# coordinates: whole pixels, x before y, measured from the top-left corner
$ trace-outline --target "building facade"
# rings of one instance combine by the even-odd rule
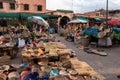
[[[46,0],[0,0],[0,12],[10,13],[14,12],[18,12],[31,13],[44,13],[46,10]]]
[[[73,17],[73,11],[69,10],[58,10],[60,9],[54,11],[48,10],[46,10],[46,14],[54,15],[58,15],[62,16],[58,19],[58,24],[57,22],[58,26],[60,25],[63,26],[67,24],[67,22],[71,20]]]
[[[91,11],[93,12],[89,12],[82,14],[75,14],[73,15],[78,16],[90,18],[105,18],[105,15],[100,11]]]
[[[113,17],[115,18],[113,19],[116,19],[120,21],[120,10],[111,10],[110,12],[109,10],[109,15]]]

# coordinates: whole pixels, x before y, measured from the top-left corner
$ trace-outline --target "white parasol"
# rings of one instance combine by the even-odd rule
[[[87,23],[87,21],[78,19],[74,19],[76,20],[72,20],[68,22],[68,24],[73,23]]]
[[[28,17],[28,21],[29,20],[38,24],[44,26],[48,28],[49,26],[49,25],[44,19],[39,16],[30,16],[32,17]]]

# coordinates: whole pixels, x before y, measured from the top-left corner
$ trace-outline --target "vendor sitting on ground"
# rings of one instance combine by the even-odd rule
[[[79,43],[80,41],[80,36],[81,34],[79,30],[75,32],[75,35],[74,40],[75,44]]]
[[[75,41],[73,40],[74,38],[74,37],[72,33],[70,32],[68,32],[67,35],[66,40],[71,41]]]

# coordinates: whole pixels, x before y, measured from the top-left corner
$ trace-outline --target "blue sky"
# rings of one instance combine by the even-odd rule
[[[101,8],[106,9],[106,0],[47,0],[47,9],[52,10],[60,9],[69,10],[74,10],[75,13],[82,13],[96,10],[101,9]],[[120,0],[108,0],[109,2],[109,10],[116,9],[120,9]]]

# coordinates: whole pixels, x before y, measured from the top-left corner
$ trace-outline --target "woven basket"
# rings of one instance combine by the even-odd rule
[[[10,56],[4,56],[0,57],[0,65],[5,65],[10,63]]]
[[[6,80],[7,78],[5,74],[0,73],[0,80]]]
[[[67,77],[63,76],[57,76],[59,77],[55,77],[54,80],[69,80]]]

